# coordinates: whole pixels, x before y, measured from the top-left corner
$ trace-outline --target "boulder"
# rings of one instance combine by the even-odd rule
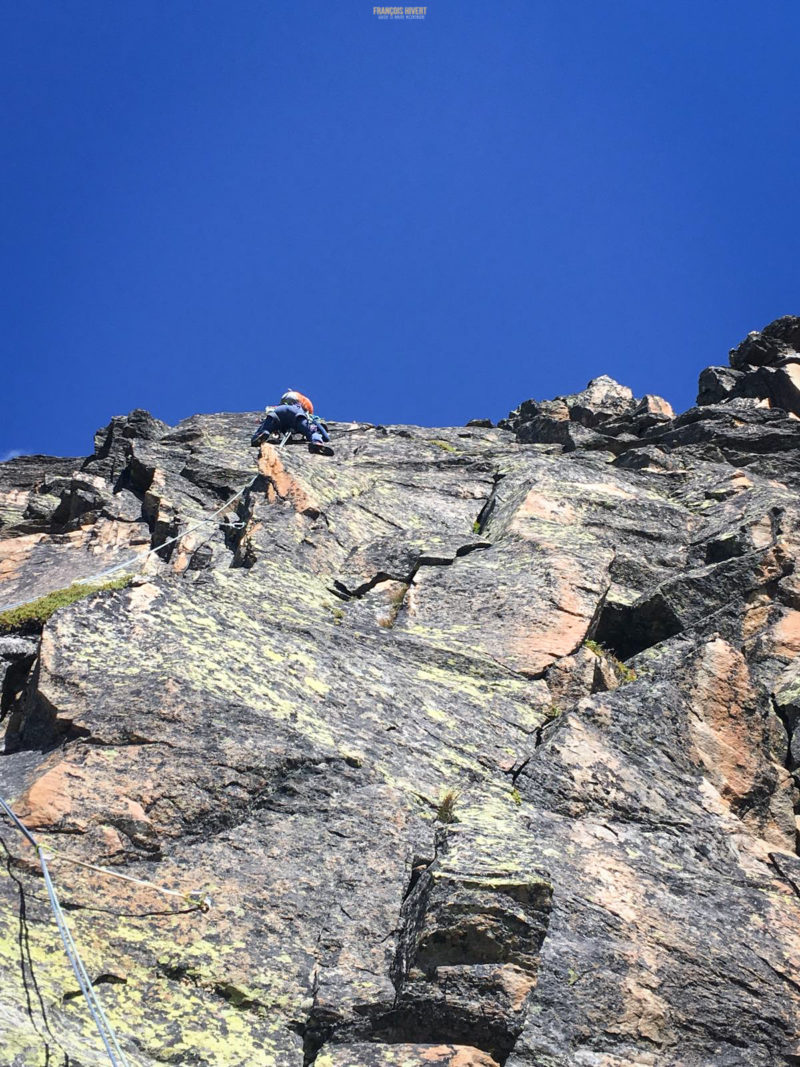
[[[746,370],[752,367],[776,365],[786,359],[800,360],[800,317],[788,315],[775,320],[760,331],[753,331],[737,346],[729,351],[730,366],[737,370]]]
[[[745,376],[744,371],[723,367],[712,366],[704,369],[700,374],[697,399],[697,405],[703,405],[718,404],[732,396],[736,395],[737,386]]]

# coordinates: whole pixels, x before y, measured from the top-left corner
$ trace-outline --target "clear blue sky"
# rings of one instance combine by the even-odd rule
[[[0,457],[14,450],[85,454],[96,426],[139,405],[172,423],[197,411],[250,410],[275,400],[289,384],[307,392],[330,418],[454,425],[476,416],[498,418],[523,399],[573,391],[601,372],[685,408],[693,402],[699,369],[721,361],[747,331],[800,308],[798,284],[800,140],[799,3],[790,0],[430,0],[424,21],[379,21],[361,0],[0,0],[3,250]]]

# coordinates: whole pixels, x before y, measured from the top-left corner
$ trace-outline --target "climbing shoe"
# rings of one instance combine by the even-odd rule
[[[329,445],[322,442],[315,442],[311,441],[308,446],[310,453],[328,456],[334,456],[334,449]]]

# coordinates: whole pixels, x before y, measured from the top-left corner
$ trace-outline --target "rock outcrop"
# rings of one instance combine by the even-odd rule
[[[712,404],[736,398],[754,399],[767,406],[779,408],[800,418],[800,318],[793,316],[783,316],[760,331],[751,332],[729,355],[730,367],[708,367],[701,376],[698,404]]]
[[[796,846],[800,754],[799,413],[777,373],[791,371],[800,320],[783,318],[733,351],[730,366],[703,372],[698,406],[676,417],[666,402],[597,377],[582,394],[524,403],[496,428],[481,419],[462,429],[332,424],[336,459],[247,442],[258,413],[195,416],[171,428],[141,411],[112,419],[85,461],[26,456],[0,465],[0,608],[11,609],[132,559],[127,587],[101,589],[47,613],[8,614],[0,646],[4,753],[0,758],[0,792],[47,848],[69,922],[131,1066],[254,1067],[692,1067],[800,1064],[800,862]],[[0,890],[0,1021],[5,1064],[97,1065],[107,1062],[59,943],[34,853],[5,822]]]

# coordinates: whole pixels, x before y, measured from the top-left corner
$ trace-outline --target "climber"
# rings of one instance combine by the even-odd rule
[[[290,389],[284,393],[278,406],[267,407],[265,418],[252,436],[251,445],[256,446],[267,440],[271,433],[285,434],[300,433],[308,440],[309,452],[330,456],[335,453],[329,443],[330,438],[325,423],[313,413],[313,405],[309,399],[295,390]]]

